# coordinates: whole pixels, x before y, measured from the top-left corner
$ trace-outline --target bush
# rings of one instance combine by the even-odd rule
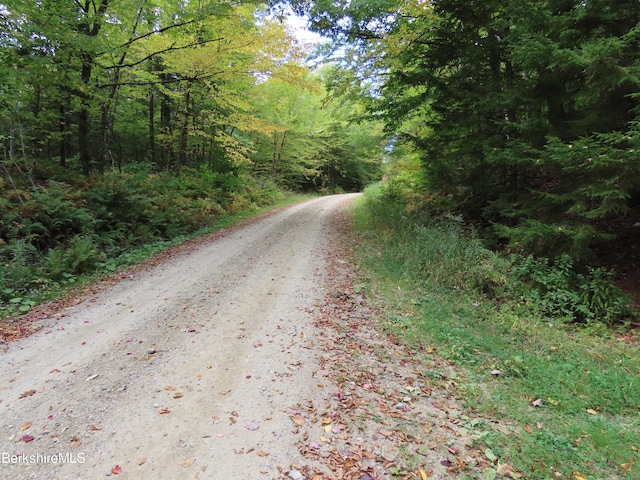
[[[630,301],[616,286],[612,279],[613,273],[603,268],[587,267],[582,274],[574,263],[573,259],[567,255],[563,255],[553,262],[547,258],[530,256],[515,260],[513,269],[514,281],[509,284],[510,293],[521,300],[530,308],[542,314],[558,317],[570,322],[584,322],[599,321],[610,324],[616,321],[627,318],[631,315]]]
[[[74,236],[69,242],[67,248],[58,247],[50,250],[46,257],[46,263],[45,270],[49,277],[58,281],[63,279],[66,275],[75,275],[92,272],[98,264],[100,260],[98,249],[92,239],[88,237]]]
[[[61,245],[74,235],[92,232],[94,219],[93,215],[86,207],[76,193],[72,192],[70,186],[59,182],[49,182],[46,188],[35,189],[19,211],[22,228],[16,233],[20,237],[26,239],[39,248],[41,251]]]
[[[200,169],[185,169],[180,176],[163,173],[150,173],[148,168],[137,168],[123,173],[110,172],[104,175],[74,181],[74,186],[61,181],[36,181],[35,185],[25,180],[10,190],[0,188],[0,314],[13,313],[60,286],[75,282],[78,275],[89,274],[99,269],[111,272],[127,261],[127,252],[143,252],[148,245],[159,246],[178,238],[183,238],[215,223],[220,216],[280,200],[285,196],[271,180],[260,181],[246,175]]]

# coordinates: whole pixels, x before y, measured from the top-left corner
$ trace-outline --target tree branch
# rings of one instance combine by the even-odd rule
[[[198,22],[198,19],[193,19],[191,20],[171,25],[155,30],[151,31],[133,38],[115,48],[123,48],[128,46],[135,42],[143,39],[153,35],[163,33],[171,29],[188,25],[194,23]]]
[[[134,62],[126,63],[119,63],[115,65],[105,66],[101,66],[101,68],[106,69],[110,69],[127,68],[139,65],[145,61],[150,59],[156,56],[167,52],[181,50],[193,47],[200,46],[213,42],[219,41],[223,40],[223,37],[214,39],[201,41],[177,47],[174,44],[164,49],[154,52],[139,60]]]
[[[185,77],[163,80],[140,82],[133,81],[129,82],[119,82],[100,85],[97,87],[102,89],[117,86],[145,86],[160,85],[177,83],[184,82],[195,82],[216,76],[216,75],[224,73],[224,71],[219,71],[207,75],[203,75],[190,77]]]

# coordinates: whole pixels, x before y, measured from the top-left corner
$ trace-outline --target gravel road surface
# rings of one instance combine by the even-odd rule
[[[5,345],[0,355],[0,479],[94,479],[106,477],[152,479],[206,478],[210,479],[273,478],[283,473],[277,467],[305,461],[291,440],[292,421],[289,407],[324,394],[322,385],[315,379],[318,369],[313,319],[315,304],[322,295],[324,267],[323,247],[332,233],[328,228],[332,215],[353,196],[337,195],[307,201],[225,234],[215,240],[124,280],[43,321],[45,326],[33,336]]]

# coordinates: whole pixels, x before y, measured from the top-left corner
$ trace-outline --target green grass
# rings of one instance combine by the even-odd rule
[[[368,277],[366,288],[386,306],[382,325],[407,343],[433,351],[454,365],[458,373],[458,396],[470,418],[479,419],[483,435],[476,435],[474,447],[482,451],[489,448],[501,463],[508,463],[528,479],[554,478],[553,471],[562,473],[564,478],[613,479],[640,479],[640,350],[638,346],[621,340],[612,327],[595,322],[579,327],[559,319],[538,315],[527,304],[499,297],[512,282],[508,261],[485,249],[479,241],[470,237],[458,218],[435,222],[408,217],[401,205],[386,200],[379,185],[368,190],[353,210],[354,222],[362,240],[357,249],[359,264]],[[542,400],[542,407],[533,407],[531,401]],[[501,375],[492,375],[492,370],[501,370]]]

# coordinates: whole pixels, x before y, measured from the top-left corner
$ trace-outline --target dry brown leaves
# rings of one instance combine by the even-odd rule
[[[299,437],[296,443],[300,453],[309,461],[308,465],[293,465],[281,469],[282,478],[296,478],[299,473],[307,479],[334,479],[359,480],[397,478],[448,478],[462,472],[472,475],[482,468],[468,444],[470,440],[458,430],[459,412],[455,400],[456,382],[446,381],[451,367],[435,355],[432,349],[428,352],[411,350],[377,328],[376,321],[380,314],[353,286],[358,283],[355,267],[341,259],[350,258],[346,245],[351,230],[343,214],[335,220],[333,231],[339,231],[326,255],[329,268],[325,287],[328,292],[316,311],[315,326],[322,331],[320,369],[314,376],[326,386],[326,398],[308,399],[306,403],[291,406],[289,413],[293,434]],[[445,380],[432,386],[423,374],[428,369],[438,369]]]

